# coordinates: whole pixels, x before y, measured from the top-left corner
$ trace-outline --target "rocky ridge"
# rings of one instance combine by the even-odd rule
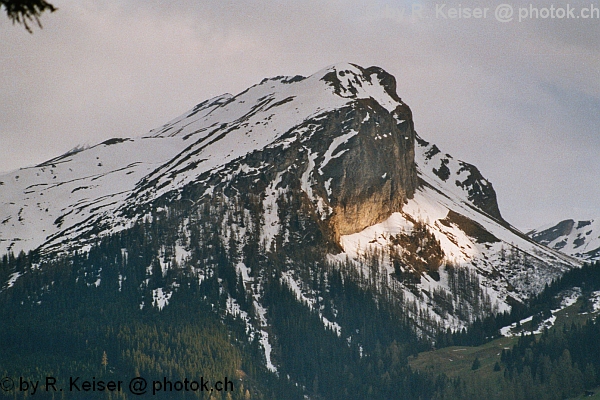
[[[476,318],[510,309],[511,305],[541,291],[545,284],[580,262],[539,244],[510,225],[501,217],[493,187],[474,166],[451,157],[416,134],[411,111],[397,94],[395,78],[378,67],[364,68],[351,64],[337,64],[309,77],[281,77],[267,79],[239,94],[221,96],[202,102],[186,113],[142,137],[110,140],[85,150],[74,151],[34,167],[22,169],[0,177],[0,242],[7,251],[33,250],[47,256],[88,249],[101,238],[123,232],[144,220],[153,223],[172,214],[181,215],[172,222],[181,234],[165,246],[172,247],[178,264],[190,259],[190,215],[220,214],[211,216],[225,248],[245,255],[235,269],[261,309],[261,256],[285,259],[280,278],[306,304],[313,304],[320,295],[310,283],[311,270],[305,270],[293,255],[305,250],[325,254],[330,264],[352,269],[382,293],[391,293],[407,305],[407,314],[422,335],[443,327],[462,329]],[[169,250],[156,254],[165,274],[173,264]],[[191,266],[204,274],[212,273],[203,261]],[[326,326],[335,326],[334,317],[321,315]],[[22,275],[13,276],[2,287],[9,288]],[[177,290],[175,281],[159,293]],[[264,327],[263,318],[257,324]]]
[[[583,220],[577,221],[571,219],[564,220],[555,225],[543,227],[527,232],[530,237],[537,242],[583,261],[590,262],[600,260],[600,222],[597,220]]]

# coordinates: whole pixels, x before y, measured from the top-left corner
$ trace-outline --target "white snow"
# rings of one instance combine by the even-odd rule
[[[501,335],[507,337],[511,337],[515,335],[511,330],[516,329],[517,323],[514,323],[506,327],[501,328],[500,331]],[[533,317],[529,315],[529,317],[523,319],[519,321],[519,324],[524,324],[528,322],[532,321]],[[516,333],[520,335],[520,332]]]
[[[554,324],[556,320],[555,314],[576,303],[582,292],[580,288],[577,287],[570,290],[563,291],[560,295],[562,298],[559,309],[551,310],[551,316],[545,320],[541,322],[535,331],[532,332],[535,334],[541,334],[544,330],[544,328],[551,328]],[[509,337],[517,335],[520,335],[521,331],[515,331],[518,323],[514,323],[510,325],[502,328],[501,327],[500,332],[502,336]],[[519,323],[522,325],[533,320],[533,316],[528,317],[523,319]]]
[[[160,311],[161,310],[168,304],[168,302],[172,295],[172,291],[166,292],[162,289],[164,288],[158,288],[153,290],[153,306],[157,307]]]
[[[336,333],[338,337],[341,337],[341,326],[337,323],[328,319],[315,307],[316,301],[314,297],[310,297],[304,294],[300,286],[300,282],[293,278],[294,271],[287,271],[283,273],[282,272],[281,281],[289,287],[292,291],[299,302],[307,306],[310,310],[314,311],[316,310],[320,318],[323,323],[325,328],[332,330]]]
[[[345,143],[351,138],[357,135],[358,131],[352,130],[350,132],[337,136],[333,139],[329,147],[324,155],[324,160],[322,161],[318,170],[318,171],[321,176],[323,173],[322,169],[328,164],[331,159],[336,158],[340,156],[348,150],[346,149],[339,152],[333,157],[334,152],[338,149],[339,146]]]
[[[556,320],[556,316],[555,315],[551,315],[548,319],[544,320],[539,326],[533,333],[535,334],[539,334],[543,333],[544,329],[548,329],[552,327],[554,324]]]
[[[388,238],[392,235],[396,235],[403,232],[412,230],[413,224],[404,217],[402,213],[397,213],[392,214],[387,220],[378,224],[369,227],[360,232],[354,234],[341,236],[340,243],[346,253],[353,257],[364,255],[368,248],[375,244],[369,242],[373,241],[381,246],[387,245]]]
[[[572,229],[568,232],[547,243],[547,247],[555,248],[561,252],[585,261],[592,261],[598,259],[599,255],[594,255],[594,250],[600,249],[600,219],[592,219],[584,221],[575,221]],[[531,235],[548,230],[557,229],[555,225],[546,225],[528,233]]]
[[[576,287],[571,290],[566,291],[563,298],[559,309],[554,311],[558,311],[561,309],[563,309],[572,305],[576,303],[582,293],[581,288],[577,287]]]
[[[315,161],[318,156],[318,153],[312,153],[309,149],[308,160],[308,164],[306,169],[301,177],[301,187],[302,189],[316,206],[320,216],[322,220],[326,218],[330,215],[333,211],[329,205],[319,196],[314,194],[314,192],[312,188],[313,182],[312,174],[315,167]]]
[[[245,331],[248,336],[248,340],[251,341],[255,338],[255,330],[251,324],[251,319],[246,311],[242,310],[240,306],[235,299],[229,295],[226,304],[226,312],[231,315],[238,318],[242,319],[245,323],[246,327]]]
[[[329,68],[337,72],[337,77],[341,82],[342,96],[364,98],[372,98],[389,111],[393,112],[400,103],[390,97],[375,75],[371,75],[371,82],[361,79],[362,72],[355,66],[348,64],[345,65],[341,64]],[[352,86],[358,94],[354,95],[350,89]]]
[[[4,182],[0,190],[0,242],[5,249],[11,248],[13,252],[30,250],[44,243],[47,239],[61,232],[68,234],[68,228],[87,220],[95,214],[108,212],[124,202],[129,192],[142,177],[173,156],[181,149],[181,145],[170,138],[157,143],[157,140],[139,138],[112,145],[97,145],[79,153],[73,154],[42,166],[26,168],[0,176],[0,182]]]
[[[260,342],[263,347],[265,352],[266,364],[268,370],[275,373],[277,372],[277,368],[275,366],[272,362],[271,357],[272,348],[268,340],[268,335],[265,331],[261,331],[261,337]]]
[[[331,183],[333,178],[329,178],[324,182],[324,186],[325,186],[328,197],[331,196]]]
[[[277,373],[277,368],[273,363],[271,357],[272,348],[270,343],[268,339],[269,335],[265,330],[261,330],[260,333],[261,337],[259,341],[262,345],[265,352],[266,365],[268,370],[272,372]],[[259,302],[255,300],[253,304],[256,311],[259,317],[261,327],[266,327],[268,326],[266,318],[266,310]]]
[[[513,336],[510,333],[511,330],[516,327],[516,322],[515,324],[504,327],[500,329],[500,334],[505,337]]]
[[[468,176],[461,163],[440,152],[427,161],[426,152],[432,147],[417,145],[416,156],[418,173],[427,184],[418,188],[413,198],[406,203],[400,212],[393,213],[388,219],[356,233],[342,236],[339,241],[345,253],[337,258],[348,256],[358,261],[368,253],[382,254],[380,270],[389,274],[393,273],[388,256],[392,237],[401,233],[411,234],[413,227],[412,221],[422,221],[439,242],[445,256],[444,262],[450,265],[462,266],[477,274],[483,288],[483,296],[488,298],[494,312],[510,311],[510,306],[506,300],[508,295],[517,299],[538,293],[548,283],[567,269],[580,265],[575,260],[541,246],[515,233],[517,229],[505,227],[475,206],[469,198],[468,191],[454,184],[457,179],[465,180]],[[447,273],[443,266],[439,271],[440,282],[424,274],[418,287],[423,291],[419,297],[409,290],[404,290],[405,302],[414,302],[415,318],[419,318],[419,313],[424,312],[444,326],[459,330],[465,324],[451,315],[438,315],[432,311],[430,295],[434,290],[448,291]],[[454,220],[447,219],[450,211],[466,217],[497,238],[495,242],[478,242],[478,238],[468,236]],[[446,160],[452,176],[445,182],[432,172],[432,168],[440,168],[442,158]],[[504,253],[518,254],[518,259],[510,264],[504,261]],[[369,270],[364,267],[357,266],[366,276]],[[545,324],[553,323],[551,317]]]
[[[7,288],[11,288],[22,274],[19,272],[15,272],[11,274],[7,282]]]
[[[263,201],[263,213],[265,221],[261,233],[261,243],[264,243],[266,249],[270,249],[275,236],[279,233],[280,227],[280,222],[278,212],[277,198],[285,191],[282,189],[278,189],[277,186],[281,181],[283,174],[279,173],[274,180],[270,183],[265,192],[265,197]]]
[[[240,306],[234,298],[229,295],[226,304],[226,311],[231,315],[239,317],[246,321],[249,321],[249,317],[247,313],[243,310],[242,310]]]
[[[127,208],[150,203],[159,196],[171,192],[175,193],[188,183],[208,182],[202,174],[222,172],[232,177],[237,173],[261,172],[259,168],[242,165],[237,172],[225,170],[226,164],[266,147],[283,148],[314,131],[310,121],[324,119],[329,111],[344,107],[357,98],[371,98],[391,112],[403,104],[390,96],[374,74],[365,78],[361,69],[349,64],[336,64],[292,85],[274,79],[258,84],[235,96],[227,94],[209,100],[142,137],[102,144],[52,160],[39,166],[21,169],[0,176],[0,246],[15,253],[40,247],[58,246],[67,239],[77,242],[82,234],[100,228],[100,235],[117,232],[136,222],[125,214]],[[424,221],[442,246],[446,262],[492,273],[503,249],[517,250],[528,257],[534,269],[500,269],[501,278],[481,278],[487,293],[500,310],[506,309],[507,281],[514,287],[514,297],[534,293],[553,277],[578,263],[565,256],[532,243],[478,210],[469,197],[468,190],[454,184],[467,178],[463,164],[440,152],[427,160],[426,154],[432,147],[416,145],[415,152],[419,175],[429,186],[421,186],[400,212],[392,214],[387,220],[340,239],[344,252],[338,259],[351,258],[358,268],[363,268],[360,259],[368,250],[388,250],[391,236],[413,230],[413,221]],[[320,175],[330,161],[345,152],[339,148],[358,132],[343,132],[331,142],[324,154],[310,153],[300,184],[324,220],[332,212],[327,199],[320,198],[313,189],[315,167]],[[276,187],[282,176],[278,176],[269,186],[262,204],[265,218],[261,238],[269,247],[280,229],[276,200],[282,192]],[[446,219],[450,210],[470,218],[501,241],[495,243],[479,243]],[[414,314],[431,312],[430,299],[405,291],[407,302],[414,302]],[[303,291],[291,274],[283,278],[310,308],[316,303],[311,293]],[[440,283],[423,276],[419,289],[445,289],[447,283],[442,269]],[[168,303],[171,293],[160,288],[153,291],[153,304],[161,309]],[[261,329],[260,333],[268,368],[275,371],[267,332]],[[183,239],[175,245],[174,256],[179,263],[191,256]],[[259,304],[258,289],[253,293],[261,327],[266,327],[266,310]],[[432,315],[435,320],[454,328],[464,327],[464,321]],[[247,266],[240,262],[236,268],[249,286],[258,285],[249,275]],[[433,172],[444,161],[452,174],[446,182]],[[596,238],[583,228],[576,237],[588,236],[582,249],[589,249]],[[323,324],[340,334],[339,325],[320,314]],[[158,258],[164,274],[172,261],[165,259],[165,248]],[[323,79],[324,75],[334,73],[341,84],[336,87]],[[392,134],[380,132],[374,140],[383,140]],[[382,270],[392,273],[384,255]],[[12,286],[19,277],[13,274],[6,285]],[[205,196],[213,195],[214,185],[205,189]],[[324,186],[329,195],[332,181],[328,178]],[[237,227],[236,235],[244,236],[245,232]],[[151,213],[136,218],[153,218]],[[555,265],[542,270],[541,264]],[[168,206],[155,211],[168,212]],[[362,122],[370,121],[368,113]],[[397,123],[405,122],[395,115]]]
[[[312,199],[314,198],[313,193],[312,186],[312,182],[311,175],[314,169],[315,165],[315,159],[318,157],[318,153],[312,153],[309,149],[308,159],[308,163],[307,167],[305,171],[301,177],[301,187],[304,192]]]
[[[361,70],[350,64],[341,63],[327,68],[301,81],[290,84],[275,80],[270,80],[252,87],[236,96],[224,95],[211,99],[142,137],[130,139],[115,140],[60,157],[41,165],[10,172],[0,177],[0,247],[15,252],[32,250],[42,245],[47,247],[61,243],[66,239],[74,239],[98,226],[100,221],[107,223],[104,234],[125,229],[135,221],[120,214],[124,206],[148,202],[195,180],[204,172],[217,170],[233,160],[238,159],[253,151],[276,144],[280,136],[309,119],[317,119],[329,111],[343,107],[356,98],[374,98],[391,111],[401,104],[391,98],[373,74],[369,79],[362,77]],[[357,96],[347,92],[337,95],[333,86],[321,78],[331,71],[347,71],[345,82],[352,77],[353,85],[358,87]],[[333,157],[334,147],[328,156]]]
[[[177,243],[174,248],[175,252],[175,258],[177,262],[183,262],[187,260],[191,257],[191,252],[185,247]]]
[[[254,279],[249,276],[250,267],[249,269],[243,262],[239,262],[236,266],[236,269],[237,273],[242,275],[242,278],[244,283],[254,281],[252,280]]]
[[[600,312],[600,291],[596,291],[591,294],[591,297],[593,312]]]

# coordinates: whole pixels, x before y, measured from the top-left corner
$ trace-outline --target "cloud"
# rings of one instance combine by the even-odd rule
[[[45,28],[31,35],[5,20],[0,21],[0,70],[0,170],[7,170],[44,161],[82,143],[93,144],[111,137],[138,136],[166,122],[205,99],[225,92],[236,93],[268,76],[310,74],[340,60],[383,67],[397,77],[399,95],[411,106],[419,133],[456,157],[475,164],[495,185],[503,214],[518,227],[535,226],[561,218],[600,215],[600,211],[593,201],[600,193],[594,177],[600,174],[599,150],[600,58],[598,21],[546,20],[500,23],[492,19],[447,20],[435,18],[435,2],[333,0],[275,1],[234,0],[212,1],[55,0],[59,12],[41,17]],[[447,7],[475,7],[464,2],[447,2]],[[424,18],[412,17],[413,6],[421,7]]]

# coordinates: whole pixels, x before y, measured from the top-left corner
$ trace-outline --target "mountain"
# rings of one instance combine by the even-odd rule
[[[537,242],[559,251],[570,256],[587,262],[600,260],[600,221],[594,220],[575,221],[570,219],[562,221],[555,225],[550,227],[544,226],[526,233]]]
[[[55,321],[60,314],[65,323],[43,326],[78,345],[64,346],[90,370],[89,353],[98,359],[106,347],[124,371],[138,370],[141,362],[148,371],[190,371],[193,363],[175,338],[183,332],[201,332],[207,344],[230,343],[228,369],[258,393],[276,390],[260,384],[280,376],[278,390],[317,394],[330,398],[372,397],[373,387],[360,380],[354,392],[331,377],[383,380],[372,364],[388,365],[388,377],[375,398],[389,398],[388,390],[412,392],[402,385],[421,379],[393,360],[434,343],[440,333],[459,332],[490,316],[518,308],[567,271],[582,265],[580,261],[540,244],[503,220],[492,184],[473,165],[455,159],[416,133],[412,112],[396,93],[396,79],[380,68],[338,63],[310,76],[268,78],[235,96],[227,94],[202,102],[184,114],[141,137],[112,139],[88,148],[79,148],[34,167],[25,168],[0,176],[0,243],[7,252],[0,267],[0,302],[17,307],[10,314],[24,318],[0,332],[2,338],[23,334],[28,320]],[[165,329],[164,353],[156,354],[131,339]],[[26,346],[53,349],[58,345],[41,331]],[[160,354],[180,354],[177,368],[160,358]],[[3,356],[16,363],[18,352]],[[113,311],[124,317],[107,320]]]
[[[410,110],[396,98],[392,82],[384,87],[385,78],[377,78],[383,71],[376,69],[368,71],[336,75],[328,70],[307,78],[300,77],[267,79],[234,97],[228,94],[200,103],[190,111],[141,138],[125,139],[115,138],[83,151],[73,151],[35,167],[23,169],[2,177],[2,242],[12,251],[55,248],[62,242],[71,241],[98,224],[114,229],[140,214],[132,209],[147,207],[155,200],[168,194],[170,199],[190,183],[197,185],[205,181],[208,188],[221,174],[245,172],[230,170],[233,164],[241,165],[242,159],[258,153],[278,157],[262,162],[267,167],[282,157],[274,152],[285,149],[292,144],[309,139],[319,129],[346,129],[345,136],[338,137],[333,145],[341,144],[358,133],[348,129],[352,123],[342,115],[360,104],[361,112],[367,114],[370,108],[397,110],[399,118]],[[417,183],[405,181],[410,177],[406,173],[388,195],[393,198],[392,203],[381,207],[397,207]],[[329,154],[321,154],[321,169],[332,159],[333,146]],[[408,170],[412,159],[408,153],[404,162]],[[375,142],[370,141],[371,156],[377,147]],[[405,146],[412,145],[413,138],[408,138]],[[400,122],[393,120],[385,123],[394,125]],[[378,160],[396,163],[403,160]],[[380,122],[370,122],[371,129]],[[368,220],[358,224],[367,227]],[[341,183],[333,182],[334,186],[341,187]],[[309,161],[304,154],[301,161]],[[326,126],[327,122],[338,126]],[[310,159],[314,164],[315,154]],[[353,195],[345,192],[344,197]]]
[[[509,309],[511,300],[519,301],[540,291],[547,282],[579,263],[536,243],[506,222],[500,214],[492,186],[474,166],[453,158],[415,134],[411,110],[397,95],[395,78],[379,68],[340,63],[306,78],[298,76],[269,78],[235,96],[227,94],[200,103],[191,110],[140,138],[115,138],[81,151],[76,150],[31,168],[25,168],[1,177],[0,242],[11,252],[35,250],[45,255],[88,248],[100,238],[131,227],[134,223],[186,200],[194,208],[218,197],[225,202],[239,201],[240,192],[254,196],[260,221],[254,233],[260,236],[261,250],[266,253],[291,240],[290,223],[282,213],[281,200],[289,196],[302,203],[315,231],[300,229],[303,236],[313,238],[334,260],[353,259],[359,269],[368,255],[377,253],[381,260],[380,270],[402,284],[400,275],[411,276],[410,281],[418,286],[414,300],[420,309],[431,310],[433,291],[449,292],[447,273],[452,266],[465,267],[481,281],[488,311]],[[240,222],[228,215],[227,230],[236,230],[238,246],[242,247],[250,228],[240,229]],[[450,317],[443,323],[459,328],[473,316]],[[178,260],[186,254],[185,245],[179,244]],[[230,241],[228,231],[222,239]]]

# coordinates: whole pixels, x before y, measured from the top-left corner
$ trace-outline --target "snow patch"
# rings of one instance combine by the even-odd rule
[[[297,300],[302,304],[307,305],[312,312],[316,310],[325,328],[332,330],[336,333],[338,337],[341,337],[341,326],[337,323],[333,321],[328,320],[325,316],[322,315],[321,311],[316,309],[315,305],[317,301],[313,298],[305,296],[305,295],[301,289],[300,285],[293,277],[293,271],[287,271],[282,274],[281,279],[282,283],[286,284],[290,288],[294,294]]]
[[[153,306],[157,307],[161,311],[168,303],[172,295],[172,292],[165,292],[162,288],[158,288],[153,290]]]
[[[265,191],[265,196],[263,202],[263,206],[264,224],[261,233],[261,242],[265,244],[265,249],[270,249],[275,236],[280,232],[280,224],[277,201],[280,195],[286,191],[276,187],[281,181],[284,173],[278,173],[274,180],[269,185]]]
[[[321,163],[321,165],[318,171],[321,176],[323,173],[322,169],[328,164],[331,159],[336,158],[340,156],[349,150],[345,149],[333,156],[334,153],[338,148],[340,146],[358,134],[358,131],[352,130],[349,132],[335,137],[332,141],[329,147],[324,155],[324,159]]]
[[[266,365],[268,370],[272,372],[277,373],[277,368],[273,363],[271,357],[272,348],[270,344],[268,339],[269,335],[265,330],[261,330],[260,333],[261,337],[259,341],[263,347],[265,353]],[[255,300],[253,304],[258,314],[261,327],[266,327],[268,326],[266,318],[266,310],[259,302]]]
[[[19,272],[13,272],[15,273],[11,274],[7,282],[7,288],[11,288],[15,283],[20,276],[22,276],[23,275]]]
[[[593,312],[600,312],[600,291],[596,291],[591,294],[591,299]]]
[[[551,311],[551,316],[540,323],[536,330],[531,333],[541,334],[545,328],[549,329],[553,326],[556,320],[556,313],[576,303],[582,292],[580,288],[576,287],[571,290],[567,290],[561,293],[562,300],[559,308]],[[519,331],[515,331],[517,327],[517,322],[502,328],[500,330],[501,335],[507,337],[512,337],[521,333],[522,329]],[[519,321],[519,325],[522,325],[533,320],[533,316],[530,316]]]

